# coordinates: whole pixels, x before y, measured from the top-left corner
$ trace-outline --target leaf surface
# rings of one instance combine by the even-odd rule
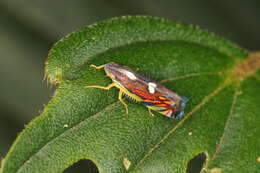
[[[199,153],[204,152],[207,157],[203,171],[220,170],[224,172],[255,172],[259,167],[257,160],[260,154],[258,148],[259,144],[260,100],[259,53],[252,54],[248,57],[248,52],[221,38],[193,26],[189,26],[161,19],[149,17],[134,16],[110,19],[82,29],[69,35],[61,40],[50,50],[45,70],[48,78],[52,83],[57,83],[58,87],[51,101],[45,107],[41,115],[31,122],[18,137],[5,158],[2,162],[1,173],[56,172],[61,172],[74,163],[82,159],[91,159],[97,166],[100,172],[185,172],[188,162]],[[115,62],[127,66],[141,74],[157,81],[165,86],[190,99],[185,110],[185,117],[179,120],[173,120],[156,113],[154,117],[150,116],[147,110],[144,106],[126,101],[129,107],[129,114],[125,114],[125,109],[118,100],[118,91],[114,88],[109,91],[91,88],[83,88],[87,85],[107,85],[112,82],[103,71],[90,68],[90,64],[101,65],[109,62]]]

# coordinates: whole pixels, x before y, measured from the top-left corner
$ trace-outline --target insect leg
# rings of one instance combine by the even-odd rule
[[[152,116],[154,116],[153,112],[152,114],[152,109],[148,107],[147,106],[149,114]]]
[[[124,102],[122,96],[123,98],[123,94],[122,90],[119,90],[119,98],[120,102],[124,105],[126,110],[126,114],[128,114],[128,107],[126,103]]]
[[[85,88],[97,88],[101,89],[108,90],[116,85],[114,84],[116,83],[112,83],[107,86],[106,87],[102,86],[92,85],[94,86],[85,86]]]
[[[96,69],[100,69],[104,68],[104,65],[97,66],[93,64],[91,64],[90,67],[92,67]]]

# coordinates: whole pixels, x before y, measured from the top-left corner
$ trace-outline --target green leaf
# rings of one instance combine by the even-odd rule
[[[28,125],[18,137],[2,162],[1,173],[56,172],[61,172],[74,163],[82,159],[91,159],[97,166],[100,172],[185,172],[189,161],[199,153],[205,153],[207,157],[206,162],[203,167],[204,172],[216,171],[227,172],[256,172],[260,167],[259,158],[260,86],[260,58],[259,53],[249,54],[244,50],[225,40],[202,30],[197,27],[184,25],[157,18],[136,16],[110,19],[87,27],[71,34],[61,40],[50,50],[45,70],[48,78],[52,83],[57,83],[58,87],[52,99],[37,118]],[[178,120],[169,119],[157,113],[152,118],[144,106],[128,102],[129,114],[125,114],[125,109],[118,100],[118,89],[104,90],[83,87],[87,85],[107,85],[112,82],[103,71],[90,68],[90,64],[101,65],[112,61],[129,67],[141,74],[156,80],[179,94],[190,98],[185,111],[185,117]]]

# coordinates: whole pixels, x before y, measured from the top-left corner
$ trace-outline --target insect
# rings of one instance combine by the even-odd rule
[[[152,110],[153,110],[171,118],[181,118],[184,114],[184,110],[185,106],[188,101],[188,98],[179,96],[174,92],[166,88],[160,84],[152,80],[137,73],[125,66],[122,66],[116,63],[112,62],[100,66],[90,65],[98,70],[104,68],[106,75],[112,79],[112,83],[105,87],[103,86],[95,86],[97,85],[89,86],[85,86],[85,88],[96,88],[108,90],[113,87],[119,88],[119,98],[120,102],[124,105],[127,113],[128,113],[128,109],[127,105],[123,99],[123,95],[137,102],[144,104],[148,109],[149,113],[153,115]]]

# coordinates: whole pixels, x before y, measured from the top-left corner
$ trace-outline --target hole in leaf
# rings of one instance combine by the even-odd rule
[[[187,166],[187,173],[199,173],[201,170],[206,159],[206,154],[204,153],[199,153],[199,154],[192,158],[189,162]]]
[[[97,166],[90,160],[81,160],[77,162],[72,165],[66,169],[63,173],[97,173],[99,172]]]

